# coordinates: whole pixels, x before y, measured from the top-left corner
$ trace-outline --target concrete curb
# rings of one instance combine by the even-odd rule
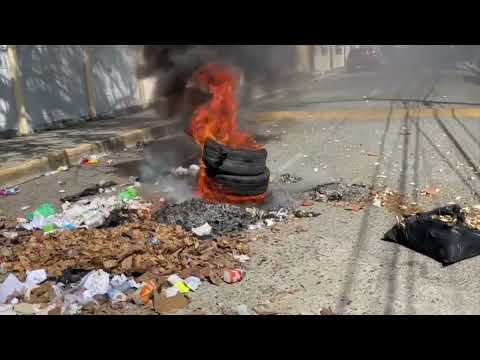
[[[19,163],[11,167],[0,170],[0,187],[9,187],[29,181],[41,176],[50,171],[56,170],[61,166],[66,166],[71,167],[77,165],[83,156],[103,153],[108,152],[116,152],[121,151],[125,148],[133,147],[139,142],[146,142],[167,137],[178,133],[182,127],[178,122],[173,122],[164,125],[130,131],[98,142],[88,144],[84,144],[61,151],[51,153],[44,157],[25,162]]]

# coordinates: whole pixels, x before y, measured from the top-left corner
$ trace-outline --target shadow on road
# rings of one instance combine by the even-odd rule
[[[341,313],[345,310],[345,306],[352,291],[352,287],[355,280],[356,273],[358,268],[358,263],[361,251],[365,248],[367,240],[367,234],[369,226],[369,222],[371,217],[371,207],[368,207],[364,213],[362,218],[358,236],[349,259],[345,276],[345,281],[336,305],[337,312]],[[387,116],[385,128],[381,140],[378,162],[383,164],[385,159],[385,151],[386,139],[390,129],[393,111],[393,104],[390,104],[389,112]],[[380,167],[376,167],[371,179],[371,186],[374,186],[378,175]]]

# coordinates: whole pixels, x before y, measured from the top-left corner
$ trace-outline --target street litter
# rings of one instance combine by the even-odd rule
[[[78,193],[74,195],[68,196],[61,199],[62,202],[76,202],[81,199],[86,197],[98,195],[102,189],[105,189],[113,187],[117,185],[119,185],[118,184],[112,181],[107,181],[109,182],[104,182],[91,187],[89,187]]]
[[[240,255],[234,255],[234,258],[240,262],[240,263],[244,263],[250,260],[250,257],[247,255],[242,254]]]
[[[9,274],[2,284],[0,286],[0,304],[6,304],[10,302],[14,298],[18,296],[23,296],[26,290],[25,285],[21,282],[13,275]]]
[[[246,271],[241,269],[238,269],[234,270],[228,270],[224,271],[224,274],[223,279],[226,283],[231,284],[239,282],[245,277],[246,273]]]
[[[407,197],[402,194],[395,192],[388,188],[385,188],[384,190],[373,193],[373,205],[377,207],[381,207],[386,209],[398,215],[412,215],[421,211],[417,203],[411,202],[408,201]]]
[[[321,213],[310,211],[308,211],[300,209],[297,209],[293,211],[294,216],[297,218],[312,218],[317,217],[321,215]]]
[[[207,223],[205,223],[205,224],[201,226],[196,228],[192,228],[192,232],[196,235],[200,237],[210,236],[208,235],[210,235],[212,231],[212,227]]]
[[[28,209],[32,206],[30,206],[26,205],[28,206],[24,206],[20,209],[23,211],[29,210]]]
[[[320,201],[324,202],[326,201],[333,202],[337,201],[352,202],[360,202],[367,201],[370,195],[370,191],[369,187],[363,184],[355,184],[347,185],[337,182],[333,182],[316,186],[308,193],[311,200],[316,201]]]
[[[228,204],[218,204],[208,203],[198,199],[193,199],[177,204],[168,204],[164,207],[153,217],[160,223],[176,225],[180,225],[188,231],[206,224],[207,222],[212,228],[212,236],[231,235],[248,229],[249,225],[255,224],[258,220],[244,208]]]
[[[49,176],[57,174],[64,171],[68,171],[68,166],[60,166],[57,170],[51,171],[44,174],[44,176]]]
[[[4,197],[11,196],[18,194],[20,191],[20,187],[16,186],[17,187],[6,188],[0,189],[0,197]]]
[[[154,308],[157,313],[162,314],[167,314],[174,313],[185,308],[190,302],[190,299],[185,296],[181,294],[178,294],[172,297],[168,298],[162,293],[155,292],[154,297]]]
[[[185,283],[188,287],[190,290],[195,291],[200,287],[201,283],[201,279],[197,277],[191,276],[185,279]]]
[[[82,158],[80,162],[81,165],[98,165],[100,156],[96,155],[90,155]]]
[[[284,174],[280,175],[280,179],[282,183],[287,184],[294,184],[299,182],[303,180],[303,178],[294,176],[288,173],[286,174]]]
[[[398,244],[429,257],[441,263],[445,266],[470,258],[480,255],[480,212],[469,208],[462,208],[458,205],[451,205],[428,212],[416,214],[408,217],[406,216],[389,231],[384,235],[384,240]]]

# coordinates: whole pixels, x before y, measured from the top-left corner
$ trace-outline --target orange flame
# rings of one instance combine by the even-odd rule
[[[208,139],[213,139],[217,142],[234,149],[261,149],[262,145],[256,143],[251,135],[240,130],[237,120],[238,107],[235,95],[239,84],[239,78],[235,72],[219,64],[209,64],[198,71],[195,75],[193,81],[195,85],[204,90],[209,92],[212,98],[207,104],[199,108],[195,113],[192,120],[191,132],[196,141],[203,149]],[[255,196],[240,196],[232,194],[229,190],[212,181],[207,175],[205,166],[202,161],[199,179],[199,193],[205,199],[215,202],[224,202],[240,204],[245,203],[261,203],[265,200],[266,194]]]

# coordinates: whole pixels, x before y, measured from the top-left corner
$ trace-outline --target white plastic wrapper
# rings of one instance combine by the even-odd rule
[[[17,279],[13,274],[9,274],[2,284],[0,286],[0,304],[5,304],[8,298],[19,296],[23,295],[27,289],[24,284]]]
[[[196,235],[200,237],[206,236],[210,235],[212,231],[212,227],[207,223],[205,223],[205,224],[201,226],[196,228],[192,228],[192,230],[191,231]]]

